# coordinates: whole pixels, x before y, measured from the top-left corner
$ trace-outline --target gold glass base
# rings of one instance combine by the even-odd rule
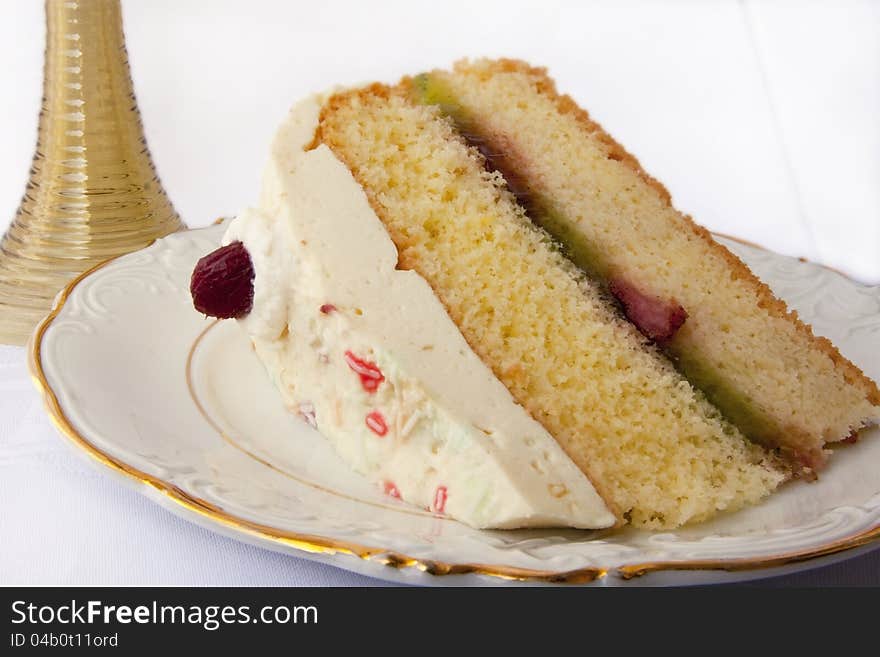
[[[0,245],[0,343],[25,344],[37,322],[49,312],[54,296],[73,277],[106,259],[141,248],[158,238],[183,227],[156,174],[146,143],[132,86],[125,47],[119,0],[46,0],[46,42],[43,93],[37,145],[26,190],[15,218]]]

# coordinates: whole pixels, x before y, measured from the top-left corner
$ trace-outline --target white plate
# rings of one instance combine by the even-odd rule
[[[348,470],[320,435],[286,411],[236,322],[213,322],[193,310],[187,286],[195,261],[218,245],[223,226],[175,234],[139,252],[116,259],[77,279],[59,296],[55,308],[35,333],[31,343],[31,368],[55,424],[74,444],[174,512],[235,538],[385,579],[428,584],[489,584],[509,580],[598,584],[683,584],[743,580],[814,566],[872,549],[880,533],[880,429],[872,429],[854,446],[839,448],[817,483],[791,482],[759,506],[676,532],[651,533],[632,530],[595,532],[569,530],[479,531],[392,500]],[[880,289],[861,286],[830,270],[724,239],[819,333],[827,336],[872,378],[880,379]]]

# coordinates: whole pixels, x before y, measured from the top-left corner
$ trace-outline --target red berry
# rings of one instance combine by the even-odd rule
[[[239,240],[218,249],[200,259],[194,268],[191,280],[190,289],[195,309],[204,314],[221,319],[245,317],[251,310],[253,303],[255,274],[249,253]]]

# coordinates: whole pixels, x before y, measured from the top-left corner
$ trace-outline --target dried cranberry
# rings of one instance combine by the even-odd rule
[[[223,319],[244,317],[251,311],[253,303],[255,274],[249,253],[239,240],[214,251],[200,259],[193,270],[190,287],[194,307],[200,312],[210,316]]]

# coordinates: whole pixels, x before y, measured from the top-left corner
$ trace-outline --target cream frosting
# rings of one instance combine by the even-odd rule
[[[289,409],[319,429],[352,468],[378,484],[388,494],[479,528],[558,526],[600,528],[614,525],[615,518],[584,474],[572,462],[548,432],[516,403],[506,388],[471,349],[429,285],[414,271],[397,270],[397,250],[363,191],[344,164],[324,145],[306,151],[317,125],[321,99],[316,96],[295,106],[274,140],[258,209],[248,209],[231,222],[223,242],[242,241],[252,257],[255,272],[254,309],[241,323]]]

